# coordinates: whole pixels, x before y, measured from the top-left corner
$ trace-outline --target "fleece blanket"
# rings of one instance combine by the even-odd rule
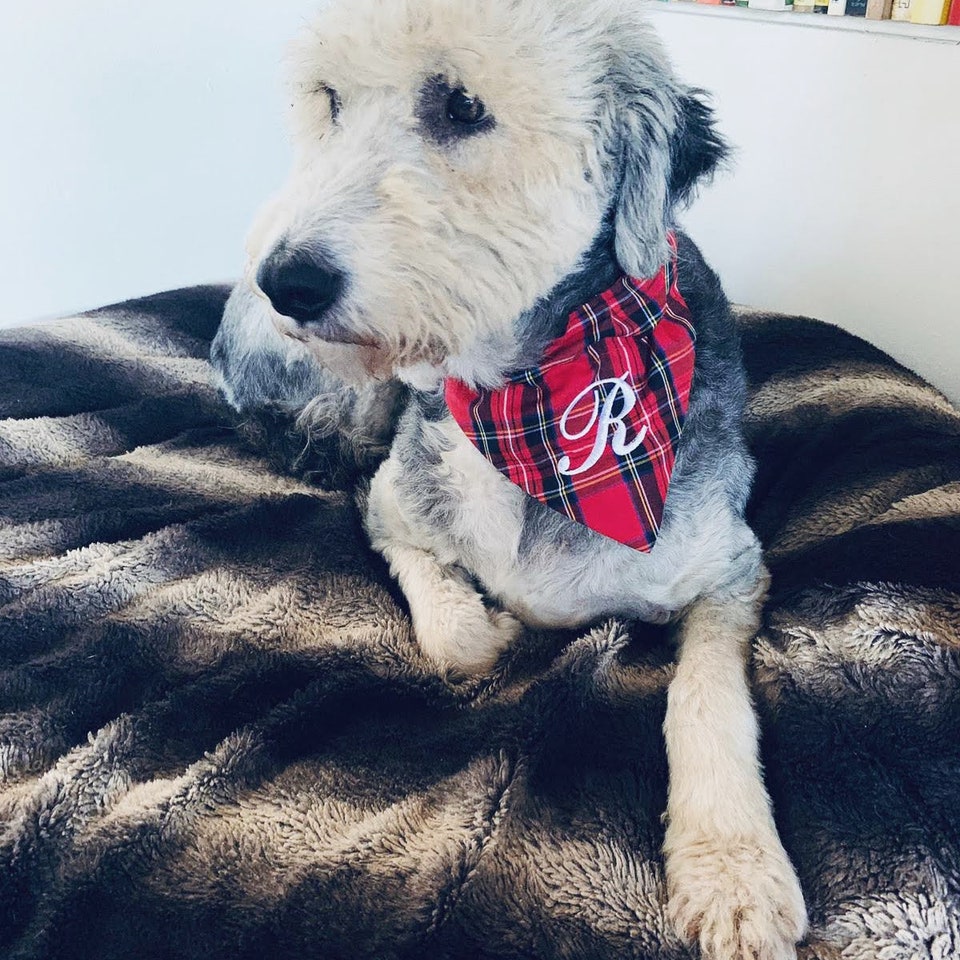
[[[667,772],[661,731],[672,652],[661,631],[611,620],[579,635],[528,634],[490,678],[461,683],[439,676],[418,654],[402,598],[364,540],[349,488],[283,470],[238,427],[213,390],[206,357],[227,290],[195,287],[0,336],[0,956],[20,960],[63,958],[664,958],[691,957],[665,923],[661,848]],[[749,511],[766,548],[775,586],[752,656],[752,680],[763,729],[763,756],[781,833],[801,877],[812,920],[806,960],[960,958],[960,415],[943,396],[866,343],[823,323],[792,317],[744,313],[742,323],[752,394],[747,424],[760,469]]]

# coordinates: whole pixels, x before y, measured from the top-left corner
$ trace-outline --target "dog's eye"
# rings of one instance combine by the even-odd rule
[[[487,133],[496,127],[496,119],[479,98],[470,94],[462,84],[451,84],[444,75],[435,75],[427,80],[421,89],[415,108],[415,114],[422,132],[431,140],[440,145],[452,144],[458,141]]]
[[[328,99],[330,109],[331,119],[336,122],[340,115],[342,104],[339,94],[335,89],[327,85],[321,83],[318,87],[318,91],[326,95]]]
[[[451,92],[446,104],[446,112],[448,119],[454,122],[471,126],[481,122],[486,117],[486,107],[479,98],[469,96],[464,89],[458,88]]]

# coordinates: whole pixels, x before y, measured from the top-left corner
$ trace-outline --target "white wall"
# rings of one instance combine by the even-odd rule
[[[649,12],[685,79],[711,90],[723,131],[738,149],[732,171],[716,178],[684,219],[686,224],[720,274],[730,298],[742,302],[831,320],[877,344],[960,401],[960,46],[913,39],[793,26],[788,21],[803,14],[773,14],[763,22],[677,12],[654,2]],[[946,29],[960,44],[960,30]]]
[[[289,157],[283,134],[280,66],[284,45],[316,5],[317,0],[234,0],[230,2],[163,0],[134,4],[117,0],[45,0],[43,4],[7,6],[0,38],[0,325],[83,308],[175,286],[230,279],[241,267],[243,238],[255,208],[284,179]],[[773,23],[683,14],[652,3],[650,12],[686,78],[714,91],[723,129],[739,149],[736,166],[705,192],[686,220],[736,300],[824,317],[870,338],[960,400],[960,317],[954,292],[960,270],[960,180],[955,173],[960,152],[960,47],[808,28]]]
[[[284,179],[289,161],[282,112],[281,61],[287,42],[318,4],[314,0],[45,0],[35,3],[4,3],[0,42],[0,325],[98,305],[162,289],[235,277],[243,264],[243,238],[257,205]]]

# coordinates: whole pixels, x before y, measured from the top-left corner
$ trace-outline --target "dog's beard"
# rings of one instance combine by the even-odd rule
[[[356,386],[362,386],[372,380],[384,381],[394,377],[394,365],[392,352],[377,345],[367,344],[339,344],[311,338],[304,342],[318,362],[344,383]]]
[[[370,381],[384,381],[396,378],[399,370],[417,366],[426,366],[436,369],[442,365],[447,352],[438,344],[402,344],[397,345],[371,340],[358,343],[340,343],[328,341],[300,332],[299,336],[284,328],[284,335],[293,337],[304,344],[320,365],[346,384],[361,386]]]

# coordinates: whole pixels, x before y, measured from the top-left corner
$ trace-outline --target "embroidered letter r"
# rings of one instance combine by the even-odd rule
[[[637,395],[632,385],[627,382],[628,373],[619,378],[610,378],[596,381],[578,394],[566,409],[559,421],[560,433],[568,440],[578,440],[586,436],[591,429],[596,428],[593,447],[585,461],[577,468],[572,467],[570,457],[565,455],[558,460],[557,467],[559,473],[570,476],[582,474],[595,465],[602,455],[612,425],[614,429],[610,442],[611,448],[617,456],[628,455],[642,443],[648,431],[648,427],[645,423],[632,441],[627,442],[627,428],[623,420],[633,409],[637,402]],[[577,433],[568,432],[567,421],[582,400],[592,392],[593,409],[585,427]],[[601,410],[600,401],[601,389],[604,385],[608,387]],[[620,410],[614,413],[614,406],[619,396],[623,398]]]

